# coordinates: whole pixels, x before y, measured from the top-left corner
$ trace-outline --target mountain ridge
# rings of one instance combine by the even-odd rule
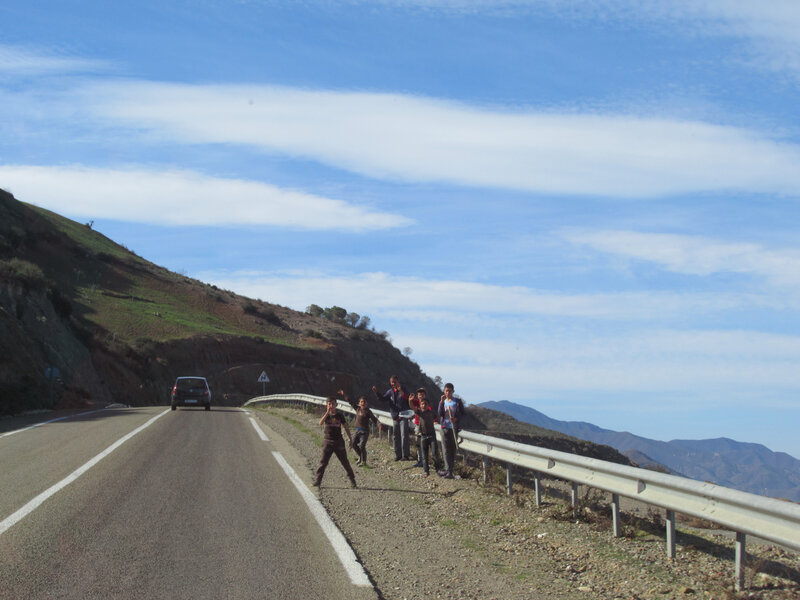
[[[726,437],[701,440],[674,439],[667,442],[647,438],[630,433],[605,429],[587,422],[556,420],[534,409],[508,400],[482,402],[478,406],[504,412],[522,421],[596,443],[609,445],[626,455],[641,466],[656,467],[661,464],[672,473],[745,491],[800,502],[800,461],[785,452],[775,452],[761,444],[737,441]],[[656,465],[643,465],[640,461],[642,454]]]

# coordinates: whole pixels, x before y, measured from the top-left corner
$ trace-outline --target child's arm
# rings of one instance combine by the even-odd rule
[[[326,406],[326,411],[323,415],[319,422],[319,425],[322,426],[324,425],[325,421],[329,414],[329,410]]]
[[[350,444],[351,449],[353,446],[353,439],[347,423],[346,419],[342,418],[342,425],[344,429],[347,434]]]
[[[382,425],[378,418],[376,417],[372,411],[368,409],[369,411],[368,416],[372,423],[378,427],[379,431],[383,430],[382,429]]]
[[[340,396],[353,408],[358,411],[358,404],[355,402],[340,389],[337,393]]]

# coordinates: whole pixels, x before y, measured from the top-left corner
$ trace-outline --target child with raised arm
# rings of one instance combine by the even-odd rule
[[[345,395],[344,390],[339,390],[338,394],[343,397],[356,411],[356,417],[354,425],[355,431],[353,442],[353,448],[358,456],[356,464],[360,466],[366,466],[367,460],[367,456],[366,445],[369,438],[370,432],[369,426],[370,422],[374,423],[381,432],[382,426],[380,422],[368,406],[367,396],[363,395],[359,397],[358,403],[351,401],[349,397]]]
[[[331,456],[334,452],[345,470],[353,488],[357,487],[354,473],[348,459],[345,445],[341,430],[343,427],[350,441],[350,446],[353,447],[353,440],[346,420],[343,414],[337,410],[337,399],[329,396],[326,400],[326,412],[320,420],[319,425],[324,427],[324,436],[323,451],[313,484],[315,488],[319,486]]]

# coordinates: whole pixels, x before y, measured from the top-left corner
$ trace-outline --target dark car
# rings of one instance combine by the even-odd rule
[[[177,377],[171,393],[171,409],[175,410],[177,406],[204,406],[206,411],[211,409],[211,392],[207,380],[203,377],[187,377]]]

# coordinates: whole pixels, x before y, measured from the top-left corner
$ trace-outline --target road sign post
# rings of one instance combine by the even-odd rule
[[[265,392],[265,385],[270,381],[267,375],[266,371],[262,371],[262,372],[257,381],[262,383],[262,396],[266,395]]]

